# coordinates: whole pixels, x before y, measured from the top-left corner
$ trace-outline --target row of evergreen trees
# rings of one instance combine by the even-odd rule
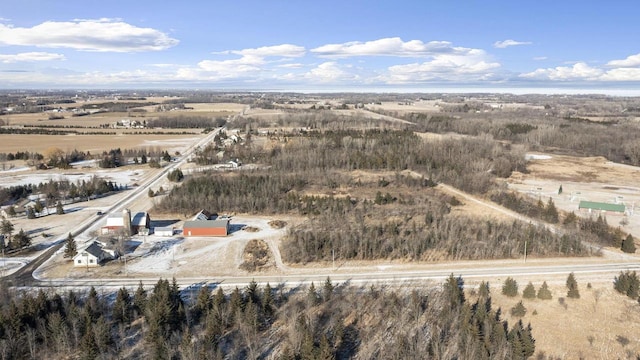
[[[502,358],[525,359],[535,354],[535,345],[530,326],[519,321],[512,325],[501,318],[501,309],[493,309],[487,285],[472,302],[464,294],[462,279],[451,276],[440,289],[413,289],[357,288],[344,285],[335,286],[328,278],[319,290],[313,285],[301,288],[258,286],[254,281],[245,288],[226,292],[219,288],[213,291],[207,286],[194,290],[180,290],[175,281],[159,280],[151,290],[140,285],[132,294],[128,288],[120,288],[117,292],[99,294],[93,287],[86,295],[71,291],[61,294],[52,290],[18,293],[2,289],[6,295],[0,301],[0,351],[5,358],[56,358],[105,359],[128,358],[183,359],[261,358],[292,359],[399,358],[448,358],[455,354],[461,358],[485,359]]]

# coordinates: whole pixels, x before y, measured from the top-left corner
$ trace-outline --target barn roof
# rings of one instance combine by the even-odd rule
[[[132,216],[131,223],[132,226],[146,226],[147,224],[147,213],[145,212],[138,212]]]
[[[227,228],[230,221],[230,219],[226,218],[225,219],[207,220],[204,221],[200,220],[186,221],[183,227],[186,228]]]
[[[112,215],[107,218],[106,225],[104,225],[108,227],[111,226],[117,226],[121,227],[124,226],[123,219],[123,217],[122,216]]]
[[[204,221],[209,220],[216,216],[216,215],[211,213],[205,209],[203,209],[194,216],[193,221],[199,221],[197,220]]]
[[[625,213],[625,206],[622,204],[615,204],[598,202],[584,201],[580,201],[579,205],[579,209],[584,209],[582,208],[597,210],[611,211],[616,212],[620,212]]]

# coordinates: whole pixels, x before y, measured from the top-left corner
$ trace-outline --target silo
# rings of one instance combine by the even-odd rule
[[[122,214],[123,218],[123,228],[128,236],[132,234],[131,219],[131,213],[129,209],[124,209]]]

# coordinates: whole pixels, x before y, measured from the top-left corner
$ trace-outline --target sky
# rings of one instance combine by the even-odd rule
[[[4,0],[0,10],[0,89],[209,89],[226,90],[431,92],[456,90],[475,91],[640,94],[640,23],[636,18],[640,6],[637,1],[511,0],[442,0],[388,1],[340,0],[306,1],[284,0],[184,1]]]

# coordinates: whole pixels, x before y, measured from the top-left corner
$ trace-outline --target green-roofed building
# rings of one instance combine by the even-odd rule
[[[598,202],[584,201],[580,201],[579,205],[579,209],[597,210],[604,211],[624,213],[625,211],[625,205],[621,204],[615,204]]]

